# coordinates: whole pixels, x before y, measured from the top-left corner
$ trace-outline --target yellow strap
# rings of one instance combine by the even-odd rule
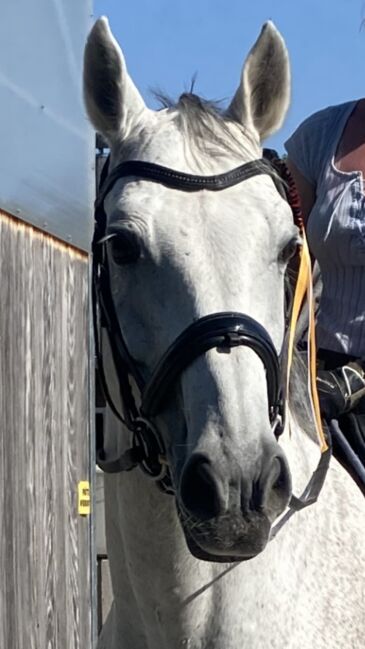
[[[316,354],[314,305],[312,285],[311,259],[305,234],[304,229],[301,231],[303,243],[300,253],[300,262],[297,281],[294,295],[290,325],[289,329],[288,352],[286,393],[287,395],[286,402],[288,402],[291,365],[292,366],[295,333],[298,319],[303,302],[306,295],[309,306],[309,334],[308,339],[309,361],[309,390],[316,428],[316,432],[319,440],[321,452],[325,452],[328,448],[322,425],[316,379]]]

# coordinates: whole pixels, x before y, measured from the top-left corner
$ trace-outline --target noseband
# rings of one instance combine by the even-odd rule
[[[246,346],[253,350],[261,359],[266,373],[269,417],[273,432],[278,437],[283,430],[284,408],[284,391],[281,379],[281,362],[269,334],[261,324],[246,314],[234,312],[223,312],[207,315],[190,324],[168,348],[146,382],[129,351],[119,324],[112,296],[106,247],[109,240],[117,235],[106,235],[106,216],[104,205],[106,197],[119,179],[128,177],[140,179],[161,184],[169,188],[186,192],[211,191],[221,191],[259,175],[267,175],[271,177],[279,193],[292,207],[294,222],[300,226],[300,207],[293,200],[282,165],[274,151],[264,150],[264,158],[251,161],[223,174],[208,176],[193,175],[176,171],[156,164],[139,161],[122,162],[109,173],[109,159],[105,162],[100,183],[100,190],[95,203],[95,228],[93,242],[93,306],[98,376],[104,397],[115,416],[132,432],[132,447],[114,460],[105,458],[102,419],[97,426],[97,463],[103,471],[111,473],[130,470],[139,465],[166,493],[174,493],[167,467],[165,448],[154,420],[162,411],[172,394],[178,378],[197,358],[212,349],[222,352],[238,346]],[[103,365],[100,332],[102,327],[106,330],[118,378],[123,413],[119,412],[109,391]],[[136,404],[130,382],[131,376],[140,393],[140,406]]]

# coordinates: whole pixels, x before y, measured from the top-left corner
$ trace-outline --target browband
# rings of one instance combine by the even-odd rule
[[[221,174],[208,176],[196,175],[178,171],[153,163],[134,160],[122,162],[118,165],[108,174],[109,160],[105,163],[101,180],[101,189],[95,203],[96,209],[103,205],[106,195],[110,192],[116,181],[123,177],[134,176],[139,179],[152,181],[166,186],[170,188],[191,192],[204,190],[213,191],[220,191],[238,184],[254,176],[265,174],[270,175],[274,181],[282,186],[282,180],[276,174],[271,163],[264,158],[247,162],[227,172]],[[280,193],[284,196],[282,187]]]

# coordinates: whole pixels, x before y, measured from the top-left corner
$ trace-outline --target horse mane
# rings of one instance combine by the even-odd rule
[[[203,98],[192,92],[184,92],[176,102],[165,94],[159,91],[152,91],[161,108],[176,112],[176,119],[179,127],[186,135],[202,152],[217,155],[222,155],[228,151],[237,156],[245,159],[254,150],[259,151],[258,143],[247,128],[227,116],[221,100],[211,100]],[[231,129],[233,123],[235,128]]]

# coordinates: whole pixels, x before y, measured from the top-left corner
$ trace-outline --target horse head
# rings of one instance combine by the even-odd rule
[[[106,234],[111,235],[107,251],[112,300],[128,351],[142,376],[148,380],[162,356],[184,330],[210,314],[241,313],[263,327],[279,356],[285,335],[284,288],[286,266],[299,238],[289,206],[278,192],[270,174],[255,175],[220,191],[183,191],[166,183],[151,182],[131,173],[117,179],[105,197]],[[189,548],[196,557],[219,561],[252,558],[265,547],[273,521],[283,512],[291,496],[291,480],[286,458],[275,437],[268,399],[267,372],[261,357],[250,345],[229,345],[225,348],[210,348],[193,357],[176,378],[155,420],[165,445],[179,515]],[[134,160],[157,164],[178,173],[205,176],[219,175],[261,157],[261,141],[280,127],[288,108],[290,76],[287,52],[284,41],[272,23],[266,24],[246,60],[235,96],[225,111],[191,93],[184,93],[177,102],[157,111],[148,109],[127,71],[124,57],[105,19],[98,20],[91,31],[85,51],[84,86],[87,111],[95,129],[105,137],[111,150],[109,173],[123,162]]]

